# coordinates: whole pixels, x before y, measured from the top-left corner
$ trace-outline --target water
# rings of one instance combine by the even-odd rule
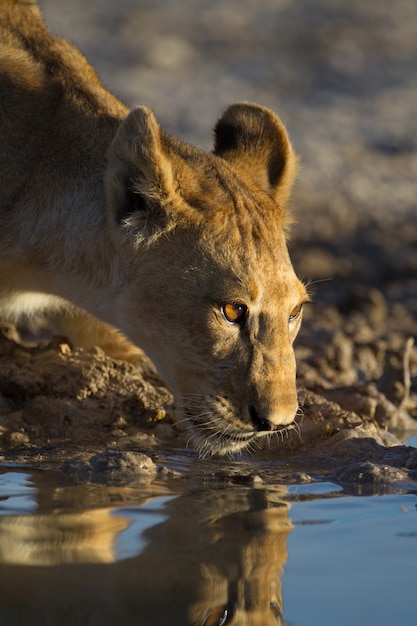
[[[186,477],[158,479],[146,486],[128,487],[80,484],[56,471],[27,471],[20,467],[0,467],[0,626],[82,626],[86,625],[198,626],[287,624],[293,626],[412,625],[416,623],[415,582],[417,578],[417,501],[414,489],[390,488],[389,492],[371,496],[350,496],[336,483],[319,481],[298,485],[282,485],[268,465],[268,481],[247,480],[244,463],[239,474],[216,473],[216,463],[199,463]]]
[[[398,624],[411,626],[416,623],[415,584],[417,573],[416,553],[417,549],[417,500],[415,494],[400,493],[368,497],[332,497],[321,499],[327,495],[322,492],[318,499],[294,503],[289,514],[295,527],[287,541],[289,556],[285,569],[284,581],[285,615],[289,623],[299,626],[365,624],[369,626]],[[306,491],[311,497],[314,493],[315,485],[309,485]],[[329,490],[335,487],[328,484]]]

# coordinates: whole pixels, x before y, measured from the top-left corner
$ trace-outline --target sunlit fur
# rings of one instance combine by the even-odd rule
[[[13,320],[41,313],[74,343],[88,347],[96,342],[111,356],[144,364],[149,372],[155,366],[176,397],[192,443],[202,455],[231,454],[274,432],[281,437],[291,428],[298,408],[293,344],[302,320],[290,313],[309,299],[304,286],[295,274],[288,254],[285,235],[291,219],[286,206],[297,171],[297,159],[280,118],[272,111],[256,104],[240,103],[230,105],[215,125],[214,152],[206,153],[166,134],[146,106],[130,111],[103,87],[93,69],[74,47],[48,32],[35,1],[0,0],[0,78],[2,85],[0,119],[0,318]],[[234,325],[222,313],[225,303],[244,305],[245,316]]]

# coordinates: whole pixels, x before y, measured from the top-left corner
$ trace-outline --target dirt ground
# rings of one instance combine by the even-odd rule
[[[414,0],[399,0],[395,3],[353,3],[348,0],[313,0],[307,3],[284,0],[236,0],[226,3],[202,0],[170,2],[166,0],[65,2],[46,0],[40,3],[51,29],[75,42],[98,69],[106,85],[129,104],[143,103],[152,107],[165,129],[207,149],[216,117],[233,100],[255,100],[277,110],[286,123],[303,164],[292,206],[298,222],[294,227],[289,247],[297,273],[310,283],[315,303],[308,307],[297,347],[299,395],[304,415],[300,421],[300,433],[270,444],[273,453],[357,459],[356,475],[383,470],[393,478],[415,477],[417,463],[414,450],[401,445],[391,434],[402,439],[417,428],[417,312],[417,119],[415,115],[417,92],[417,6]],[[26,461],[76,458],[105,449],[156,451],[162,445],[185,446],[187,441],[173,422],[172,396],[157,378],[146,378],[128,364],[113,361],[98,350],[88,353],[70,347],[63,337],[37,347],[27,347],[13,328],[5,327],[0,342],[0,450],[4,459]]]

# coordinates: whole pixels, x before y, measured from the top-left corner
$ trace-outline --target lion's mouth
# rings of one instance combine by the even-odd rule
[[[260,431],[256,430],[244,431],[237,431],[229,433],[226,431],[221,433],[222,438],[231,442],[249,442],[255,439],[266,436],[270,436],[276,433],[282,433],[292,429],[293,425],[292,424],[286,425],[277,425],[267,430]]]
[[[283,437],[290,431],[294,429],[294,424],[289,424],[275,425],[268,430],[244,429],[234,425],[223,416],[219,416],[213,413],[211,417],[206,415],[204,421],[202,421],[190,411],[185,410],[184,412],[191,437],[190,440],[198,452],[200,456],[204,457],[217,455],[222,456],[239,452],[247,448],[257,440],[266,436],[270,438],[279,434]]]
[[[231,441],[241,442],[245,442],[250,441],[257,436],[257,431],[237,431],[229,433],[227,431],[219,433],[219,434],[223,439]]]

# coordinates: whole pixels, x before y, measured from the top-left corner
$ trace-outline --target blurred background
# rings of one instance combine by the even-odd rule
[[[227,105],[238,100],[255,101],[275,109],[286,124],[303,165],[292,206],[299,222],[293,232],[293,254],[298,272],[308,279],[333,278],[332,285],[319,288],[328,299],[336,287],[335,280],[354,280],[383,288],[388,297],[399,297],[390,291],[392,281],[415,279],[417,264],[417,3],[413,0],[363,2],[358,0],[118,0],[41,0],[40,4],[49,27],[78,46],[97,69],[105,85],[130,106],[145,104],[152,108],[163,128],[204,149],[210,149],[213,124]],[[414,280],[401,297],[409,298],[417,289]]]

